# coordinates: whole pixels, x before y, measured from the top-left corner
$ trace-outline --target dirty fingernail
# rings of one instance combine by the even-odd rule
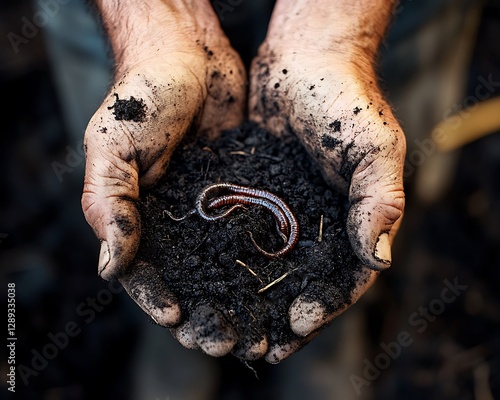
[[[319,302],[308,302],[297,298],[291,306],[289,311],[291,328],[293,332],[299,336],[305,337],[325,324],[326,310]]]
[[[374,256],[376,260],[381,262],[385,264],[389,267],[392,261],[391,248],[388,233],[382,233],[379,237],[376,244],[374,252]]]
[[[98,268],[98,274],[101,275],[104,270],[108,265],[110,260],[110,256],[109,247],[107,241],[103,240],[101,243]]]

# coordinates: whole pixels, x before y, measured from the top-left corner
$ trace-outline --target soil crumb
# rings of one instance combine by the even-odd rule
[[[116,120],[121,120],[139,122],[143,122],[145,118],[146,114],[146,107],[142,99],[137,99],[132,96],[127,100],[123,99],[119,99],[118,93],[113,93],[116,98],[115,103],[107,109],[113,110],[113,114]]]
[[[155,188],[142,192],[139,204],[143,227],[138,259],[156,265],[167,287],[178,297],[184,319],[189,318],[199,306],[207,305],[222,313],[239,335],[257,343],[266,334],[270,345],[285,344],[296,338],[289,326],[288,310],[293,300],[301,293],[306,293],[307,298],[323,303],[330,312],[351,302],[351,293],[362,266],[352,250],[346,232],[347,200],[328,186],[306,152],[294,137],[277,138],[251,123],[245,123],[239,128],[224,132],[218,140],[211,142],[201,138],[181,144],[174,154],[166,175]],[[268,259],[256,250],[249,239],[250,231],[258,244],[268,251],[276,251],[283,246],[274,218],[267,210],[259,206],[246,206],[219,220],[208,222],[195,213],[180,221],[174,221],[166,211],[177,217],[185,216],[194,208],[196,197],[205,186],[219,182],[226,182],[270,191],[286,202],[298,220],[300,228],[299,242],[291,252],[282,258]]]
[[[335,122],[330,123],[329,127],[333,129],[333,132],[340,132],[341,128],[341,122],[338,120],[333,121]]]

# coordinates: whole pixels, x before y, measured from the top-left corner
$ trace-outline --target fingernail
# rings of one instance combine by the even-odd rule
[[[390,265],[392,261],[391,248],[388,233],[382,233],[379,237],[376,244],[374,252],[374,256],[376,260],[386,264]]]
[[[100,276],[109,263],[110,259],[110,255],[109,248],[107,241],[103,240],[101,243],[100,253],[99,260],[98,269],[98,273]]]
[[[305,337],[317,329],[318,329],[325,323],[326,311],[324,307],[319,302],[309,302],[303,301],[298,298],[290,308],[290,323],[293,332],[299,336]]]

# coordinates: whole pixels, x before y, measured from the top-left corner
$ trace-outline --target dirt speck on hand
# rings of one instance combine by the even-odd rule
[[[329,127],[333,129],[333,132],[340,132],[341,128],[341,121],[337,120],[336,120],[329,124]]]

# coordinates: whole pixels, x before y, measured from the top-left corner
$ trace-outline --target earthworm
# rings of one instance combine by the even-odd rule
[[[299,233],[299,226],[297,220],[288,206],[284,201],[277,196],[267,191],[226,183],[211,184],[203,189],[197,197],[195,208],[180,218],[175,218],[168,210],[167,213],[173,220],[179,221],[196,212],[203,218],[209,221],[217,220],[225,217],[238,208],[244,207],[242,204],[253,204],[263,206],[272,213],[276,220],[280,234],[285,242],[285,246],[273,254],[264,250],[256,243],[251,232],[248,232],[251,240],[256,249],[268,258],[277,258],[285,255],[292,250],[298,241]],[[207,209],[211,209],[220,207],[235,203],[232,207],[220,214],[213,215],[207,214]],[[214,194],[220,196],[214,198]]]
[[[298,222],[287,204],[277,196],[267,191],[226,183],[220,183],[207,186],[199,195],[197,201],[197,211],[203,217],[208,216],[204,210],[204,205],[212,192],[220,193],[225,191],[236,195],[216,198],[209,203],[208,208],[237,202],[245,204],[254,204],[263,206],[272,212],[277,221],[280,232],[285,236],[289,235],[284,247],[275,253],[270,253],[262,249],[254,240],[250,231],[249,234],[252,242],[259,252],[270,258],[276,258],[285,255],[294,247],[298,240],[299,234],[299,227]],[[235,209],[236,205],[227,210],[223,215],[226,216]],[[241,195],[247,195],[245,196],[237,197]]]
[[[280,208],[276,204],[261,198],[242,195],[223,195],[225,196],[218,197],[210,201],[207,207],[209,209],[217,208],[232,204],[258,205],[266,208],[272,213],[276,220],[278,230],[283,241],[287,243],[290,227],[289,221],[286,216]],[[218,214],[225,216],[232,212],[237,207],[234,206],[222,214]]]

